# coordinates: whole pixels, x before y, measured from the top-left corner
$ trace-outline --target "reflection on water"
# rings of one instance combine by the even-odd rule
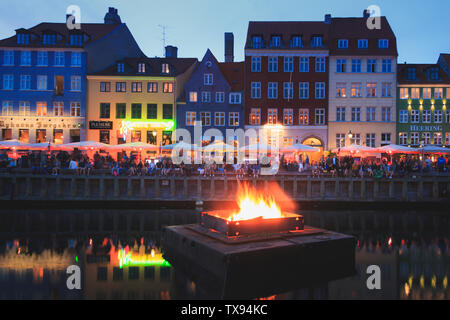
[[[194,299],[211,297],[210,293],[192,278],[177,271],[163,257],[159,249],[160,232],[165,225],[194,223],[197,213],[191,210],[163,210],[144,212],[129,211],[131,218],[111,218],[128,212],[110,211],[91,212],[101,224],[92,226],[92,221],[85,219],[87,226],[77,222],[81,212],[63,212],[68,221],[52,220],[58,212],[28,212],[8,212],[11,222],[1,217],[0,248],[0,299]],[[448,279],[450,274],[449,219],[445,213],[415,212],[379,212],[311,211],[303,213],[308,224],[356,236],[358,240],[356,251],[356,274],[352,277],[272,296],[254,298],[276,299],[449,299]],[[66,286],[66,267],[73,264],[80,265],[82,272],[82,290],[69,291]],[[382,289],[371,291],[366,288],[367,266],[376,264],[381,267],[382,278],[381,283]],[[50,229],[66,224],[64,231]],[[46,234],[39,227],[43,224],[47,226]],[[8,223],[15,227],[8,231]],[[40,224],[34,223],[37,215]],[[17,225],[21,220],[23,225]]]

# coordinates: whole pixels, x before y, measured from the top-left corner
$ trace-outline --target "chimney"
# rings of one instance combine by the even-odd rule
[[[325,17],[324,23],[327,24],[331,24],[331,16],[332,18],[331,14],[326,14]]]
[[[370,10],[366,9],[363,11],[363,18],[367,19],[368,18],[370,17]]]
[[[234,34],[230,32],[226,32],[228,33],[225,33],[225,62],[234,62]]]
[[[109,8],[108,12],[105,16],[104,19],[104,23],[107,24],[121,24],[121,19],[119,15],[118,16],[118,11],[116,8],[110,7]]]
[[[165,49],[165,57],[168,58],[177,58],[178,50],[178,48],[174,46],[166,46]]]

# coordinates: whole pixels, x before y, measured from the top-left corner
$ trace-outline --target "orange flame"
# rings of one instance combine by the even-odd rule
[[[282,210],[275,196],[266,194],[259,193],[252,187],[244,186],[240,186],[238,193],[238,205],[240,209],[237,213],[232,214],[228,219],[228,221],[239,221],[250,220],[259,218],[268,219],[274,219],[284,217]],[[278,194],[277,198],[291,202],[291,201],[282,191],[279,187],[275,194]]]

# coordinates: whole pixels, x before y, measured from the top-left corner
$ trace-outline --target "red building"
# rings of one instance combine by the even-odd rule
[[[277,128],[281,128],[280,146],[303,143],[327,148],[327,125],[329,62],[329,55],[328,38],[330,22],[327,18],[324,22],[250,22],[245,47],[245,104],[246,128],[252,128],[260,130],[278,124]]]

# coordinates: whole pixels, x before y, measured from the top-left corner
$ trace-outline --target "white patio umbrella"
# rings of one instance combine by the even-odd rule
[[[199,148],[195,145],[189,144],[182,141],[180,141],[179,143],[162,146],[161,147],[162,150],[172,150],[176,148],[179,150],[198,150]]]
[[[289,146],[280,148],[280,151],[284,153],[295,152],[319,152],[321,151],[317,148],[306,145],[300,144],[296,144]]]
[[[122,144],[110,146],[107,147],[108,150],[116,151],[127,150],[132,150],[136,151],[141,150],[159,150],[158,146],[141,142],[134,142],[130,143]]]
[[[269,152],[276,149],[272,146],[268,145],[264,143],[256,143],[258,144],[254,144],[242,147],[239,150],[243,152],[244,151],[253,151],[251,152],[263,150]]]
[[[422,148],[417,149],[419,150],[419,152],[427,154],[450,154],[450,148],[441,147],[437,146],[426,146]]]
[[[0,141],[0,149],[25,149],[29,148],[30,145],[26,143],[21,142],[18,140],[6,140],[4,141]]]
[[[42,151],[49,150],[50,147],[50,150],[68,151],[72,150],[72,148],[57,144],[42,142],[44,143],[40,143],[30,144],[29,147],[32,150],[40,150]]]
[[[202,148],[203,151],[206,152],[233,152],[235,151],[235,147],[224,143],[223,141],[218,141]]]
[[[421,151],[419,149],[413,148],[408,147],[399,145],[391,144],[389,145],[387,145],[376,149],[381,153],[394,154],[417,154]]]
[[[93,149],[108,149],[109,145],[94,141],[83,141],[81,142],[71,143],[62,145],[63,147],[67,147],[73,149],[77,148],[80,149],[86,150]]]
[[[356,155],[372,154],[376,154],[380,153],[376,148],[372,148],[370,147],[353,144],[351,145],[340,148],[333,149],[334,154],[335,153],[340,153]]]

